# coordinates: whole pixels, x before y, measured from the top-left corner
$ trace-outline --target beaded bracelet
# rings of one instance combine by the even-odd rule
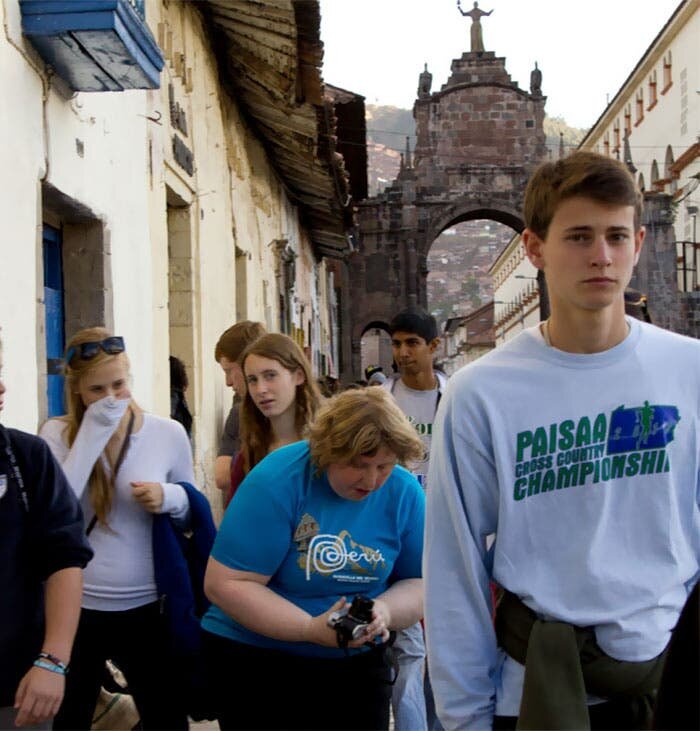
[[[55,656],[45,651],[41,651],[38,655],[39,658],[42,658],[47,660],[54,665],[62,669],[66,672],[68,671],[68,665]]]
[[[33,666],[41,668],[65,676],[66,670],[57,665],[52,664],[41,659],[34,660]]]

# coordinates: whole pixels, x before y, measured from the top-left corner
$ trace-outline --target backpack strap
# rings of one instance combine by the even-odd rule
[[[124,460],[128,449],[130,437],[132,433],[135,419],[135,414],[132,408],[130,410],[130,415],[124,439],[113,470],[113,477],[116,478],[118,472]],[[94,514],[86,530],[86,536],[89,536],[97,524],[97,516]]]
[[[4,443],[4,450],[8,458],[13,477],[18,487],[21,501],[26,513],[29,513],[29,502],[28,495],[23,478],[16,457],[12,448],[10,437],[6,428],[0,424],[0,430]]]

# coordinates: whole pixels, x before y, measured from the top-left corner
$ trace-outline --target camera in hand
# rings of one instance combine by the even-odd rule
[[[363,595],[358,595],[353,598],[350,607],[331,614],[328,620],[329,626],[335,629],[339,647],[346,647],[350,641],[357,639],[363,635],[367,626],[372,620],[373,600]]]

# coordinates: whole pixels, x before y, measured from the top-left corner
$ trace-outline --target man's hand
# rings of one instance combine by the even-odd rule
[[[21,680],[16,693],[14,708],[18,711],[15,723],[17,727],[38,725],[55,716],[59,709],[63,698],[65,686],[65,677],[61,674],[33,666]]]
[[[154,513],[159,513],[163,504],[164,496],[163,488],[160,483],[148,482],[132,482],[132,494],[134,498],[147,512]]]

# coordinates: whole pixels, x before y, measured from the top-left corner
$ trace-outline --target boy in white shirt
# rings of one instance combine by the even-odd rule
[[[453,376],[440,405],[431,452],[424,562],[427,644],[439,717],[446,728],[598,728],[645,728],[649,722],[665,649],[684,603],[700,572],[700,449],[700,343],[624,316],[624,294],[643,245],[642,199],[629,172],[619,162],[593,153],[578,152],[556,162],[543,164],[532,176],[525,195],[523,244],[530,261],[545,274],[552,316]],[[505,590],[494,628],[489,583],[492,579]]]

